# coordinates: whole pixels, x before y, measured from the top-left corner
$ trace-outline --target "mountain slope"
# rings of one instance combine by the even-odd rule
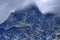
[[[12,12],[5,22],[4,22],[0,25],[1,27],[0,28],[8,29],[12,27],[14,26],[12,25],[18,25],[16,24],[23,25],[27,25],[25,24],[26,22],[28,26],[29,24],[30,25],[36,21],[37,20],[38,22],[39,19],[42,20],[42,16],[43,16],[41,12],[39,10],[35,5],[32,5],[24,9],[19,11],[20,10],[16,10],[14,13]],[[18,22],[19,22],[19,23],[18,24]]]
[[[48,39],[52,40],[53,38],[53,36],[57,35],[54,33],[58,32],[56,33],[60,32],[59,29],[60,31],[60,17],[58,17],[54,14],[53,13],[49,13],[45,15],[41,13],[39,9],[38,9],[36,5],[31,5],[21,10],[17,10],[14,12],[12,12],[5,22],[4,21],[1,25],[0,23],[0,37],[1,35],[0,39],[3,40],[50,40]],[[52,37],[52,38],[51,39],[51,37]]]
[[[15,40],[16,39],[16,40],[25,40],[26,39],[27,40],[30,39],[30,40],[35,40],[35,37],[36,37],[36,40],[40,40],[40,37],[42,33],[41,32],[43,32],[43,30],[41,29],[42,26],[41,25],[43,24],[43,14],[39,11],[39,9],[36,7],[36,5],[32,5],[27,7],[27,8],[24,8],[23,10],[16,10],[14,13],[12,12],[8,18],[5,22],[3,22],[2,24],[0,24],[0,29],[1,29],[1,32],[3,32],[1,34],[3,34],[1,35],[1,38],[0,38],[1,40],[7,40],[8,39],[8,40]],[[34,37],[34,35],[36,36]],[[24,39],[25,36],[25,39]],[[4,37],[2,38],[2,37]],[[41,34],[40,33],[41,33]],[[3,35],[3,36],[2,35]],[[38,36],[39,35],[39,36]]]

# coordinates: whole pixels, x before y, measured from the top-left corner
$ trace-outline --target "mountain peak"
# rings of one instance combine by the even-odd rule
[[[22,22],[22,23],[19,23],[23,25],[25,23],[21,21],[26,21],[27,23],[28,21],[26,21],[26,20],[31,19],[31,20],[38,20],[39,18],[42,18],[42,14],[40,11],[37,7],[36,5],[31,5],[24,8],[24,9],[21,10],[17,10],[14,12],[12,12],[5,22],[2,23],[0,28],[8,29],[14,26],[13,25],[15,25],[17,22]],[[25,19],[27,19],[25,20]],[[32,19],[31,18],[32,18]],[[32,22],[33,22],[33,21]]]

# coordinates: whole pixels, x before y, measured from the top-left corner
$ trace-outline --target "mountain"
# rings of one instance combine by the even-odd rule
[[[3,22],[2,24],[0,24],[0,28],[1,30],[0,30],[1,33],[0,35],[1,35],[1,38],[0,38],[1,40],[29,40],[30,39],[30,40],[41,40],[40,36],[43,36],[41,35],[42,34],[41,32],[43,32],[43,30],[41,28],[43,23],[43,17],[45,16],[40,11],[37,7],[36,5],[31,5],[21,10],[17,10],[15,12],[12,12],[5,22]],[[41,34],[40,33],[41,33]],[[2,34],[2,35],[1,35]]]
[[[50,13],[50,12],[44,15],[44,13],[43,15],[41,11],[40,13],[40,11],[37,7],[36,5],[31,5],[29,6],[28,6],[21,10],[16,10],[16,11],[11,13],[7,19],[6,21],[1,24],[0,25],[0,39],[3,40],[50,40],[48,39],[52,40],[53,38],[56,34],[55,34],[57,31],[57,34],[60,29],[60,17],[57,17],[54,13]]]
[[[0,24],[1,27],[0,28],[8,29],[14,26],[15,25],[19,24],[19,25],[26,25],[27,24],[27,25],[29,24],[30,25],[40,18],[42,19],[42,13],[39,10],[36,5],[32,5],[27,7],[28,7],[21,10],[17,10],[14,12],[12,12],[5,22],[3,22],[2,24]],[[27,23],[25,24],[25,23]],[[21,26],[21,27],[23,27]]]

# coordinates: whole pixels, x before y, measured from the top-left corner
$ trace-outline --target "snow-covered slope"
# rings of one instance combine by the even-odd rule
[[[23,25],[30,25],[35,22],[37,22],[35,21],[41,19],[42,21],[42,14],[39,10],[35,5],[31,5],[31,6],[21,10],[18,10],[14,12],[12,12],[5,22],[4,22],[0,25],[1,27],[0,28],[8,29],[12,27],[13,26],[17,26],[17,24],[20,25],[21,28]]]
[[[14,12],[12,12],[5,22],[3,22],[2,24],[0,24],[0,35],[1,37],[0,38],[1,40],[50,40],[53,39],[53,36],[54,36],[60,32],[59,30],[60,30],[60,27],[59,27],[60,26],[60,17],[57,17],[54,13],[48,13],[48,14],[45,14],[45,15],[41,13],[40,10],[37,7],[36,5],[31,5],[21,10],[17,10]],[[55,38],[55,37],[54,38]]]
[[[0,28],[2,31],[1,35],[2,33],[1,37],[3,37],[3,38],[0,39],[2,40],[8,40],[6,39],[12,40],[16,40],[14,39],[19,40],[26,40],[30,39],[31,40],[35,40],[35,38],[36,36],[37,40],[38,40],[42,39],[40,38],[41,34],[39,33],[44,31],[41,29],[41,25],[43,24],[43,15],[39,10],[36,5],[30,5],[32,6],[27,6],[29,7],[22,9],[24,10],[18,10],[14,12],[12,12],[6,21],[1,24],[0,23]],[[2,35],[3,35],[4,36],[2,36]],[[34,36],[35,34],[35,37]],[[39,35],[39,36],[38,37],[38,35]],[[24,37],[25,37],[25,38],[24,39]]]

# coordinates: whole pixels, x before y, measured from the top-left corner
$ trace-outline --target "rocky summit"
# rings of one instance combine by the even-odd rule
[[[56,16],[54,13],[50,13],[50,11],[48,14],[44,14],[38,9],[36,5],[31,5],[21,10],[16,10],[16,11],[11,13],[9,17],[8,17],[6,21],[1,24],[0,25],[0,40],[59,40],[60,38],[60,17]]]

